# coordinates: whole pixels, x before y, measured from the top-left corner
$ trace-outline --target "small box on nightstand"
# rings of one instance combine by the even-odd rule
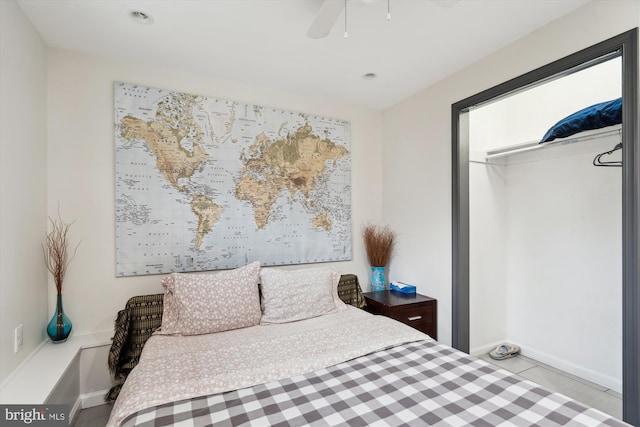
[[[402,282],[391,282],[390,285],[390,290],[395,292],[399,292],[405,294],[416,294],[416,287]]]

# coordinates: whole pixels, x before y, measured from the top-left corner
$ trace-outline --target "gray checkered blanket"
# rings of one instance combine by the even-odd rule
[[[215,426],[490,426],[623,426],[627,424],[557,393],[553,393],[483,361],[431,340],[425,340],[401,345],[372,353],[325,369],[283,380],[271,382],[239,390],[181,401],[139,411],[126,419],[122,426],[158,427],[174,425]]]

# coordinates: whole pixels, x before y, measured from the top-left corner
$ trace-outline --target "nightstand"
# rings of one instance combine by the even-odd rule
[[[437,340],[437,300],[420,294],[404,294],[393,291],[386,290],[384,291],[368,292],[363,294],[366,302],[365,310],[373,314],[383,315],[392,318],[415,328],[427,334],[435,340]]]

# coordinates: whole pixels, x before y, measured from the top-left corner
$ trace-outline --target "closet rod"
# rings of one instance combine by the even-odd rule
[[[617,124],[616,128],[591,133],[579,136],[560,139],[544,143],[532,142],[520,145],[519,147],[487,151],[486,160],[494,159],[520,153],[532,151],[584,141],[591,140],[598,138],[620,134],[621,134],[621,126]]]

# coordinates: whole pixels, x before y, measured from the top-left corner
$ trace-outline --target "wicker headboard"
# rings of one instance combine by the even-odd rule
[[[115,323],[115,330],[108,358],[108,364],[110,372],[119,383],[110,390],[105,397],[106,402],[115,400],[125,379],[138,362],[143,348],[147,340],[162,323],[163,303],[164,294],[145,295],[132,297],[128,300],[124,309],[119,311]],[[338,295],[344,303],[360,308],[365,307],[365,301],[356,274],[345,274],[340,277],[338,288]]]

